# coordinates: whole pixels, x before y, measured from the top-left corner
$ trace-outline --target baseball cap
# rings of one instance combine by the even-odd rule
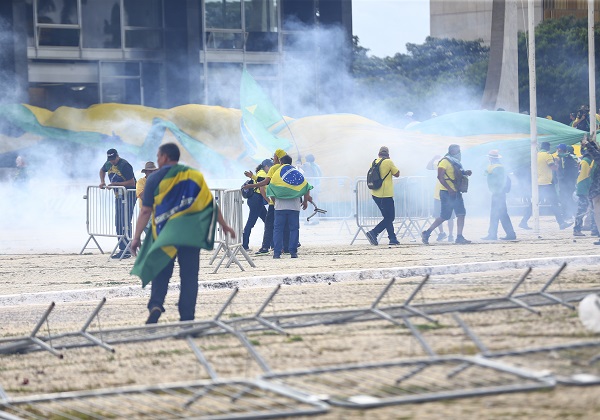
[[[107,159],[110,160],[114,159],[115,158],[118,156],[118,153],[116,149],[109,149],[107,152]]]
[[[282,149],[278,149],[273,153],[279,158],[280,158],[288,154]]]
[[[557,146],[557,150],[565,150],[566,152],[567,148],[566,144],[562,144],[562,143]]]
[[[262,161],[261,166],[266,167],[264,166],[269,166],[269,167],[273,166],[274,163],[272,159],[266,159]]]

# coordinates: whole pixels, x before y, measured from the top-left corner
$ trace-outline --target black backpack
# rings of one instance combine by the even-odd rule
[[[380,170],[381,163],[388,158],[383,158],[378,162],[376,164],[376,159],[372,161],[372,165],[367,174],[367,185],[369,189],[374,190],[380,189],[386,177],[390,174],[388,173],[385,177],[381,178]]]
[[[254,189],[255,188],[246,188],[248,189],[242,188],[246,185],[250,184],[254,184],[254,181],[251,179],[247,181],[242,185],[241,192],[243,198],[248,199],[253,196],[255,192]]]

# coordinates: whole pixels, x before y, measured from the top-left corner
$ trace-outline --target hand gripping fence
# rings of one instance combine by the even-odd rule
[[[99,237],[112,237],[117,238],[117,242],[110,255],[112,255],[121,244],[125,244],[124,254],[129,251],[129,244],[132,238],[132,235],[135,230],[135,224],[139,210],[136,205],[136,201],[135,190],[127,189],[124,187],[109,187],[102,189],[97,186],[87,186],[86,196],[82,197],[86,200],[86,226],[89,237],[80,252],[80,256],[84,252],[91,240],[104,255],[104,253],[96,238]]]

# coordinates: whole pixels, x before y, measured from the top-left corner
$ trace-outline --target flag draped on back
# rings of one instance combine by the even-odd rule
[[[216,220],[218,212],[211,193],[201,173],[191,168],[178,164],[172,166],[160,183],[154,193],[154,201],[152,224],[152,231],[146,236],[132,270],[131,274],[139,276],[144,287],[161,272],[177,254],[176,246],[187,246],[213,250]]]
[[[242,74],[240,90],[240,107],[242,111],[242,118],[240,124],[240,128],[246,149],[246,153],[251,156],[260,159],[270,155],[274,149],[280,148],[285,149],[289,148],[290,142],[286,139],[278,137],[269,131],[270,127],[284,119],[273,105],[268,97],[244,67]]]
[[[266,194],[268,196],[273,196],[280,199],[290,199],[302,197],[305,193],[313,188],[305,179],[302,173],[294,167],[288,164],[286,164],[277,169],[273,175],[270,182],[267,187]]]

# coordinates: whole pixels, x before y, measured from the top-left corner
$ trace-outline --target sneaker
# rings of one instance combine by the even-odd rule
[[[487,235],[487,236],[480,238],[483,240],[489,240],[493,241],[497,240],[497,237],[495,236]]]
[[[471,242],[471,241],[464,238],[465,237],[461,235],[457,235],[457,237],[455,243],[458,244],[470,244]]]
[[[596,237],[600,236],[600,232],[596,230],[592,231],[591,231],[590,235],[593,236],[598,236]]]
[[[274,254],[273,257],[275,259],[280,259],[281,258],[279,254]]]
[[[516,234],[512,234],[514,235],[508,235],[504,237],[501,237],[500,240],[509,241],[517,240],[516,239]]]
[[[573,222],[563,222],[563,223],[559,225],[560,230],[563,230],[573,225]]]
[[[447,238],[447,234],[444,232],[442,232],[438,234],[436,241],[438,241],[438,242],[443,240]]]
[[[574,231],[573,234],[573,236],[586,236],[585,234],[580,231]]]
[[[397,240],[390,240],[389,243],[390,246],[400,245],[400,242]]]
[[[114,259],[126,259],[131,258],[131,253],[129,252],[125,252],[121,251],[117,253],[112,255],[111,258]]]
[[[377,246],[378,244],[377,237],[371,231],[367,231],[366,234],[366,236],[369,241],[371,245]]]
[[[527,230],[531,230],[532,228],[528,226],[526,222],[521,222],[518,226],[522,229]]]
[[[429,240],[431,233],[430,231],[426,230],[421,233],[421,237],[423,244],[429,245]]]
[[[162,313],[162,310],[158,307],[153,307],[150,311],[150,313],[147,319],[146,324],[156,324],[158,321]]]
[[[595,245],[600,245],[600,241],[596,241],[592,243]]]
[[[448,242],[450,242],[450,243],[454,242],[454,237],[453,235],[449,235],[448,238]]]
[[[254,253],[254,255],[268,254],[269,252],[269,250],[268,249],[260,248],[259,250]]]
[[[296,253],[291,253],[290,256],[292,258],[298,258],[298,254]]]

